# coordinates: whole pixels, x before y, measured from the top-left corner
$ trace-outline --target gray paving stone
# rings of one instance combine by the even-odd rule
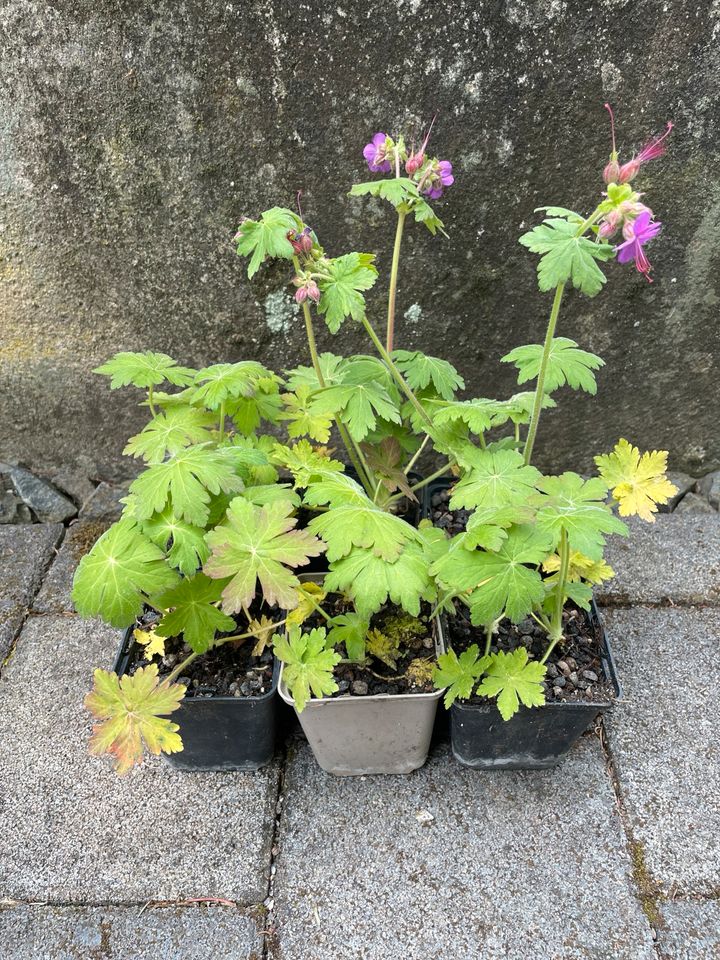
[[[63,531],[61,524],[21,524],[23,525],[0,526],[0,664],[6,654],[32,600],[41,583]]]
[[[650,927],[632,893],[630,862],[598,740],[590,734],[555,770],[530,773],[481,773],[460,767],[444,747],[434,754],[426,767],[407,777],[334,778],[320,770],[304,744],[289,763],[275,887],[276,924],[281,955],[296,960],[386,960],[396,958],[431,960],[592,960],[655,960]],[[435,819],[422,826],[416,817],[425,810]]]
[[[613,643],[624,696],[608,720],[610,746],[615,759],[634,838],[642,843],[648,869],[665,894],[713,894],[720,889],[720,748],[717,719],[720,714],[720,662],[718,658],[720,611],[711,609],[634,608],[605,610],[607,625]]]
[[[74,608],[71,598],[72,580],[79,561],[92,547],[98,538],[110,525],[110,520],[78,520],[71,524],[67,531],[61,547],[44,580],[41,588],[32,605],[33,612],[50,613],[73,612]]]
[[[658,931],[658,946],[662,960],[720,960],[720,902],[716,900],[703,902],[677,901],[663,904],[660,909],[666,927]]]
[[[678,603],[720,603],[720,515],[674,515],[660,516],[651,524],[631,517],[629,538],[611,537],[605,557],[615,571],[616,578],[599,587],[596,592],[599,602],[626,603],[659,603],[668,600]]]
[[[265,898],[278,770],[274,765],[256,774],[176,772],[157,757],[120,779],[103,758],[90,758],[87,749],[91,718],[82,704],[96,666],[109,667],[119,642],[119,631],[75,617],[31,617],[19,638],[15,654],[0,678],[0,805],[0,897],[70,903],[121,903],[215,895],[244,903],[258,903]]]
[[[106,519],[112,522],[118,519],[123,509],[123,504],[119,501],[128,494],[129,481],[125,483],[113,484],[102,481],[97,487],[93,493],[83,505],[80,512],[80,517],[86,519]]]
[[[4,960],[153,960],[257,960],[262,956],[261,937],[252,918],[233,907],[179,907],[147,910],[141,914],[138,908],[18,906],[0,910],[0,942]]]

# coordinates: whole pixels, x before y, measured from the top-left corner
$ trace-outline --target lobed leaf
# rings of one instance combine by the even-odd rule
[[[569,283],[590,297],[596,296],[607,279],[598,266],[597,261],[606,261],[615,256],[615,248],[608,244],[595,242],[584,236],[578,236],[578,225],[565,219],[551,218],[522,236],[519,242],[532,251],[542,255],[537,268],[539,289],[544,292],[554,289],[561,283]]]
[[[458,699],[469,699],[478,680],[485,670],[490,660],[489,656],[479,657],[479,649],[476,644],[472,644],[458,657],[454,650],[449,649],[447,653],[438,656],[437,665],[433,674],[433,682],[436,689],[447,688],[444,697],[445,708],[449,709],[453,702]]]
[[[166,611],[158,627],[165,636],[183,636],[184,641],[197,653],[203,653],[212,646],[217,633],[229,633],[236,628],[235,620],[221,611],[215,604],[220,601],[223,587],[223,582],[214,581],[200,571],[195,576],[186,578],[174,587],[160,595],[157,601],[157,606]]]
[[[283,662],[283,677],[290,693],[294,700],[297,711],[301,714],[312,694],[318,699],[338,691],[338,686],[333,675],[334,666],[342,659],[334,650],[327,648],[325,628],[317,628],[303,634],[299,626],[292,626],[286,632],[285,636],[276,635],[274,639],[274,648],[276,656]]]
[[[575,389],[581,389],[594,396],[598,390],[593,371],[605,365],[601,358],[577,348],[577,343],[569,338],[559,337],[553,339],[548,358],[544,383],[544,392],[552,392],[566,384]],[[503,362],[512,362],[519,370],[518,385],[538,377],[544,348],[541,344],[531,344],[516,348],[501,358]]]
[[[290,231],[297,231],[302,226],[298,217],[291,211],[285,208],[274,207],[262,213],[259,221],[244,219],[239,228],[237,238],[237,254],[251,257],[248,267],[248,277],[252,278],[267,258],[280,258],[290,260],[294,257],[294,250],[286,235]]]
[[[612,490],[612,495],[619,504],[619,512],[621,516],[639,515],[643,519],[649,522],[654,522],[658,504],[666,504],[677,492],[678,488],[668,480],[666,474],[668,453],[664,451],[644,452],[641,457],[639,450],[626,440],[620,439],[611,454],[595,457],[595,462],[599,469],[600,477]]]
[[[319,315],[324,315],[328,327],[332,333],[337,333],[345,319],[349,317],[356,321],[362,321],[365,316],[365,299],[362,293],[374,286],[377,276],[377,270],[374,265],[375,254],[350,253],[327,261],[324,267],[325,277],[318,280],[321,297],[317,307]]]
[[[545,696],[542,684],[546,671],[545,665],[536,661],[528,662],[528,652],[523,646],[509,653],[502,651],[490,655],[485,677],[477,689],[478,694],[490,697],[497,697],[497,705],[503,719],[507,722],[518,710],[521,701],[526,707],[541,706],[545,704]]]
[[[176,361],[164,353],[147,352],[121,352],[114,355],[109,361],[97,368],[93,372],[111,376],[111,389],[116,389],[128,385],[144,388],[154,387],[166,382],[184,387],[192,382],[195,374],[194,370],[178,366]]]

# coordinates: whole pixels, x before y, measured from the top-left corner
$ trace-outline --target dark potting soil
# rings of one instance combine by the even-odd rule
[[[237,645],[231,641],[201,655],[189,664],[177,681],[187,687],[186,698],[199,697],[259,697],[268,692],[272,684],[274,662],[272,649],[265,649],[259,657],[251,656],[256,639],[250,638]],[[131,662],[126,672],[132,674],[140,667],[152,662],[157,663],[160,677],[166,676],[184,659],[191,653],[191,648],[179,638],[168,638],[165,643],[166,654],[161,661],[154,657],[152,661],[143,660],[141,644],[134,643],[131,649]],[[138,628],[146,630],[160,619],[155,611],[148,611],[138,620]],[[246,629],[244,620],[234,632],[241,633]]]
[[[432,625],[428,618],[430,607],[426,605],[418,618],[411,617],[395,606],[390,605],[371,617],[370,630],[400,636],[400,647],[395,668],[372,656],[368,666],[356,663],[338,664],[333,671],[339,689],[332,697],[347,695],[364,696],[380,694],[396,695],[401,694],[429,693],[434,691],[431,674],[435,659],[435,644]],[[353,607],[340,595],[326,598],[323,604],[325,611],[333,616],[351,611]],[[305,629],[323,626],[325,621],[317,614],[306,620]],[[348,656],[343,643],[335,649],[344,658]]]
[[[585,612],[570,605],[564,615],[564,639],[556,645],[547,662],[546,679],[543,683],[547,702],[583,701],[588,702],[608,702],[614,698],[614,688],[605,675],[600,655],[602,635],[599,625],[592,623]],[[547,633],[533,619],[528,618],[516,626],[508,620],[502,621],[491,645],[491,652],[510,652],[521,646],[526,647],[530,659],[541,659],[548,645]],[[471,624],[469,610],[457,603],[456,614],[447,616],[449,645],[459,654],[474,642],[483,651],[485,644],[485,632]],[[465,509],[451,510],[449,506],[450,490],[439,490],[431,498],[431,519],[434,525],[446,530],[451,537],[464,531],[471,512]],[[485,698],[474,696],[468,702],[481,703]]]

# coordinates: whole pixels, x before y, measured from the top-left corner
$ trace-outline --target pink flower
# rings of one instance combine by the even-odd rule
[[[370,171],[375,172],[390,172],[392,168],[392,164],[387,155],[387,151],[386,147],[388,139],[385,133],[381,132],[377,132],[363,150],[363,155],[368,164]]]
[[[624,242],[616,247],[617,258],[620,263],[629,263],[634,261],[637,269],[641,273],[652,283],[649,273],[652,268],[642,247],[660,232],[662,224],[651,220],[651,211],[645,209],[633,220],[627,220],[623,227]]]
[[[442,161],[434,160],[427,169],[418,185],[421,192],[428,196],[431,199],[438,199],[443,195],[444,189],[454,183],[452,163],[446,160]]]

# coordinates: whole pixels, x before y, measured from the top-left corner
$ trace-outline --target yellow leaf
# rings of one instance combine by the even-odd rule
[[[677,488],[665,476],[668,455],[666,451],[644,452],[641,457],[639,450],[622,438],[616,445],[611,454],[595,457],[595,462],[602,478],[612,490],[612,495],[619,505],[620,516],[638,515],[647,522],[654,522],[658,504],[665,504],[677,492]]]
[[[615,576],[613,569],[604,560],[594,561],[577,551],[571,551],[568,573],[568,580],[573,583],[582,580],[592,584],[598,584]],[[560,558],[558,554],[552,554],[541,566],[546,573],[556,573],[560,568]]]
[[[412,660],[407,669],[406,675],[411,684],[422,688],[432,680],[435,667],[435,661],[431,658],[417,658]]]
[[[299,603],[297,607],[288,614],[286,623],[290,626],[293,625],[300,625],[314,612],[316,608],[324,599],[326,594],[319,585],[311,582],[301,584],[298,590]]]
[[[260,657],[269,644],[275,628],[274,621],[264,615],[257,619],[251,620],[248,625],[248,632],[259,631],[263,631],[258,633],[255,645],[252,651],[252,656]]]
[[[134,637],[137,642],[144,646],[143,655],[144,659],[150,661],[156,655],[163,657],[165,654],[165,641],[167,638],[157,633],[154,627],[147,631],[136,629],[133,632]]]
[[[367,652],[384,663],[392,669],[396,668],[398,659],[400,655],[400,636],[396,635],[391,637],[377,629],[370,629],[367,634],[366,645]]]

